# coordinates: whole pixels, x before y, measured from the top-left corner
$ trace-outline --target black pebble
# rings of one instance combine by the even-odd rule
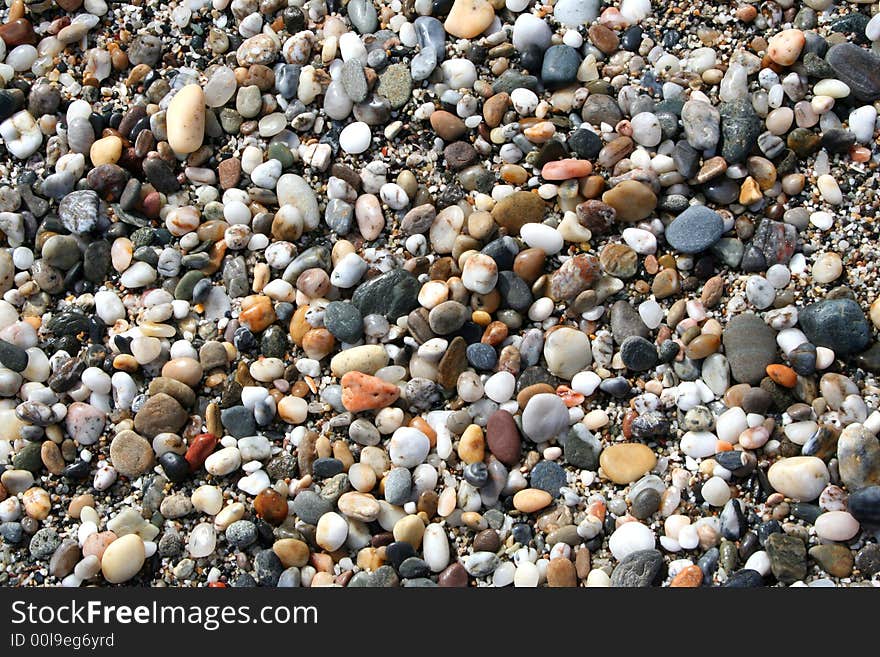
[[[166,477],[171,481],[177,483],[184,481],[189,476],[190,472],[189,464],[182,455],[171,452],[166,452],[158,458],[159,464],[161,465]]]

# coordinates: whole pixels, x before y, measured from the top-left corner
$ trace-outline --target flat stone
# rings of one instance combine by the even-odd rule
[[[722,339],[731,371],[735,380],[742,383],[757,384],[764,378],[767,366],[774,362],[777,356],[776,333],[762,319],[751,313],[741,313],[730,320],[724,330]]]
[[[809,556],[816,561],[822,570],[835,577],[847,577],[851,575],[854,562],[854,558],[850,549],[843,545],[829,544],[824,545],[817,545],[809,549]]]
[[[875,435],[861,424],[850,424],[842,431],[837,444],[837,451],[838,465],[841,479],[851,493],[872,486],[880,486],[880,443]]]
[[[594,471],[598,468],[600,454],[602,450],[600,441],[597,437],[587,431],[576,429],[580,425],[575,425],[570,432],[564,446],[564,457],[568,463],[577,468]]]
[[[529,479],[531,487],[546,491],[555,498],[559,496],[560,488],[567,484],[566,474],[563,468],[558,464],[552,461],[540,461],[531,471]]]
[[[605,447],[600,456],[600,465],[605,476],[616,484],[624,485],[634,482],[653,469],[656,464],[656,455],[648,446],[638,443],[620,443]]]
[[[544,201],[536,194],[520,191],[505,197],[495,205],[492,211],[492,216],[496,223],[506,229],[510,235],[518,235],[521,228],[525,223],[540,222],[544,218],[545,206]]]
[[[489,418],[486,428],[486,441],[490,451],[501,462],[509,466],[515,465],[520,460],[521,446],[521,438],[519,430],[511,414],[504,410],[497,410]]]
[[[693,254],[705,251],[719,240],[723,233],[723,221],[718,213],[704,206],[696,205],[690,207],[675,218],[666,228],[665,235],[667,241],[671,247],[683,253]]]
[[[124,430],[116,435],[110,445],[110,458],[113,465],[121,475],[132,478],[137,477],[151,470],[154,464],[154,452],[149,442],[131,430]]]
[[[523,432],[527,438],[536,443],[544,442],[556,436],[568,427],[569,421],[568,411],[561,398],[554,394],[542,393],[533,396],[528,402],[522,414],[522,424]]]

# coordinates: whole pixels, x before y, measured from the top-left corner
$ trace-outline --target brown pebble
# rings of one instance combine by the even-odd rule
[[[575,566],[578,578],[582,580],[587,578],[591,569],[591,555],[589,549],[582,547],[576,552],[575,561]]]
[[[483,115],[487,125],[491,128],[495,128],[501,124],[504,114],[507,110],[510,104],[510,96],[505,92],[501,92],[486,100],[483,105]]]
[[[497,552],[501,546],[501,542],[497,531],[490,528],[479,532],[474,536],[473,543],[473,551],[480,551]]]
[[[95,501],[93,495],[89,494],[81,494],[73,498],[68,505],[68,515],[72,518],[79,519],[81,510],[85,507],[95,507]]]
[[[512,415],[505,410],[499,409],[490,416],[486,428],[486,441],[490,451],[499,461],[509,466],[515,465],[520,460],[521,444],[521,436]]]
[[[49,440],[42,442],[40,453],[42,462],[52,475],[60,475],[64,469],[66,465],[60,450],[57,444]]]
[[[619,221],[630,223],[640,221],[650,216],[657,206],[657,197],[649,187],[635,180],[625,180],[620,183],[602,195],[602,201],[613,208]]]
[[[455,562],[446,567],[440,574],[438,578],[438,585],[441,587],[454,587],[458,588],[467,586],[469,579],[468,575],[462,564]]]
[[[705,358],[711,354],[717,352],[721,342],[720,337],[716,335],[706,334],[698,336],[689,342],[686,349],[686,357],[693,359],[701,359]]]
[[[437,110],[432,113],[430,117],[430,123],[436,134],[446,141],[453,141],[464,135],[467,129],[463,120],[451,113],[444,110]]]
[[[276,526],[280,525],[288,516],[288,507],[286,499],[271,487],[258,494],[254,502],[254,509],[257,515],[270,524]]]
[[[546,255],[544,251],[538,248],[529,248],[521,251],[514,259],[513,270],[516,275],[523,279],[526,283],[530,284],[534,283],[543,271],[546,260]]]
[[[619,44],[619,38],[613,30],[604,24],[596,23],[589,28],[588,33],[590,42],[604,54],[609,55],[617,51]]]
[[[550,560],[546,573],[548,586],[552,588],[571,588],[577,586],[577,573],[575,565],[568,558],[556,558]]]
[[[24,18],[20,18],[8,22],[0,26],[0,37],[7,46],[7,52],[19,45],[35,45],[37,42],[37,36],[30,21]]]
[[[702,585],[703,577],[703,573],[699,566],[695,565],[689,565],[684,568],[675,576],[670,584],[671,588],[696,588]]]
[[[517,396],[517,402],[520,408],[524,409],[531,398],[537,394],[545,394],[543,393],[555,394],[555,389],[547,383],[537,383],[526,387],[519,392]]]

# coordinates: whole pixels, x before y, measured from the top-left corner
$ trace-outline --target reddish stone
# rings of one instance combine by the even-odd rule
[[[69,12],[73,12],[79,9],[83,5],[83,0],[56,0],[56,4],[62,9]]]
[[[340,381],[342,388],[342,404],[350,412],[359,412],[367,410],[377,410],[391,405],[398,399],[400,392],[399,387],[374,376],[355,371],[344,374]]]
[[[592,164],[588,160],[566,159],[546,163],[542,168],[540,176],[546,180],[557,181],[561,181],[588,176],[593,170]]]
[[[37,44],[37,38],[32,25],[27,19],[20,18],[10,22],[0,25],[0,37],[5,43],[8,49],[24,44],[33,45]]]
[[[254,508],[258,516],[270,524],[276,526],[280,525],[288,517],[288,507],[286,499],[271,487],[259,493],[254,502]]]
[[[438,583],[440,587],[467,587],[469,579],[467,572],[460,563],[455,562],[442,571],[438,578]]]
[[[672,580],[669,587],[680,588],[695,588],[700,587],[703,581],[703,573],[699,566],[694,565],[690,565],[681,570]]]
[[[154,191],[147,193],[141,203],[142,212],[145,216],[152,219],[158,218],[161,205],[161,197],[159,192]]]
[[[600,278],[600,265],[599,260],[595,255],[583,253],[569,259],[555,272],[550,276],[549,291],[549,296],[557,301],[566,301],[574,298],[579,294],[592,286]]]
[[[509,466],[515,465],[520,460],[521,444],[521,438],[517,427],[512,415],[504,410],[497,410],[490,416],[486,428],[486,441],[490,451],[499,461]]]
[[[218,442],[218,437],[210,433],[202,433],[195,436],[190,444],[186,452],[185,457],[190,466],[191,471],[195,471],[201,468],[207,458],[214,450]]]

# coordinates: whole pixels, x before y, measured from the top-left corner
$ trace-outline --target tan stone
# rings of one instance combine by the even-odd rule
[[[515,508],[524,513],[532,513],[540,510],[550,505],[552,501],[552,495],[543,490],[531,488],[519,491],[514,495],[513,502]]]
[[[465,39],[470,39],[479,35],[489,28],[495,16],[494,7],[486,0],[455,0],[444,24],[444,28],[448,34]]]
[[[653,451],[645,445],[637,443],[622,443],[609,446],[604,449],[600,456],[600,465],[605,477],[618,484],[625,485],[637,480],[653,468],[657,460]]]
[[[121,155],[123,146],[122,141],[118,136],[112,135],[95,141],[90,148],[90,158],[95,167],[110,163],[115,164],[119,159]]]
[[[205,96],[199,84],[191,84],[183,87],[172,99],[166,112],[166,119],[168,142],[175,153],[184,154],[192,153],[200,148],[204,139],[205,123]]]

